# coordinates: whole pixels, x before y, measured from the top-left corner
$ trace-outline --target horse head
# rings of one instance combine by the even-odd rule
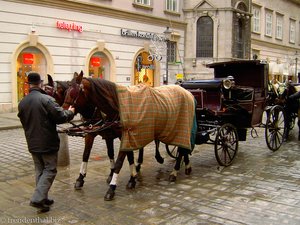
[[[43,88],[46,93],[54,98],[58,104],[62,106],[64,102],[65,95],[69,85],[69,81],[54,81],[51,75],[47,74],[48,78],[48,83],[44,85],[43,84]]]
[[[79,113],[86,119],[90,119],[94,117],[96,112],[96,107],[89,102],[88,101],[86,95],[89,89],[89,82],[88,82],[84,79],[83,78],[83,72],[82,70],[79,74],[75,72],[72,80],[69,84],[69,86],[65,93],[64,101],[62,105],[63,109],[68,109],[71,104],[75,109],[75,113]],[[99,114],[98,112],[97,115]]]

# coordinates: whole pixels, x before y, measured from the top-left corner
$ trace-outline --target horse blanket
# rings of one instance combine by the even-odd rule
[[[170,85],[157,87],[153,88],[143,84],[139,84],[139,85],[126,87],[124,86],[117,85],[117,92],[119,103],[120,116],[122,127],[122,136],[120,150],[133,150],[141,148],[145,146],[156,139],[166,144],[179,146],[187,149],[191,149],[191,131],[193,126],[193,122],[195,114],[195,105],[193,95],[188,91],[177,85]]]

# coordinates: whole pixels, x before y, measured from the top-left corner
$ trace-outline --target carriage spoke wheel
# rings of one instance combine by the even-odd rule
[[[285,116],[284,109],[280,106],[277,105],[271,108],[267,118],[265,129],[265,137],[266,143],[269,149],[273,151],[275,151],[279,149],[283,142],[287,131],[287,124]]]
[[[166,145],[166,150],[169,156],[172,158],[176,159],[178,156],[178,146],[171,145],[167,145],[166,143],[165,147]]]
[[[238,149],[238,136],[236,128],[231,124],[228,123],[223,125],[218,129],[216,136],[215,143],[215,155],[218,163],[222,166],[227,166],[231,165],[237,153]]]

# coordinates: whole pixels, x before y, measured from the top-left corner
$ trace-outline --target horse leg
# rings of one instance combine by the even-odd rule
[[[136,184],[137,174],[136,167],[134,163],[134,152],[132,151],[128,151],[127,153],[127,157],[129,164],[130,170],[130,174],[131,172],[130,178],[126,186],[127,189],[134,189]]]
[[[115,166],[113,176],[109,185],[109,188],[104,197],[104,200],[108,201],[113,200],[115,193],[115,192],[117,185],[117,181],[118,175],[123,165],[125,157],[126,157],[127,153],[124,151],[119,151]]]
[[[94,142],[95,136],[96,135],[88,134],[85,137],[85,146],[83,154],[83,160],[80,168],[80,172],[79,176],[76,180],[74,187],[76,190],[80,190],[83,187],[84,181],[85,176],[86,178],[88,159],[89,161],[90,153]]]
[[[162,158],[162,156],[160,154],[159,149],[159,145],[160,141],[159,140],[155,140],[155,147],[156,145],[155,152],[155,159],[156,159],[158,163],[163,164],[164,162],[164,158]]]
[[[183,153],[184,155],[185,170],[185,174],[188,175],[190,175],[192,171],[191,163],[189,157],[189,152],[188,154],[187,150]]]
[[[143,162],[144,150],[144,148],[140,148],[142,149],[139,149],[138,160],[137,161],[136,172],[139,173],[141,169],[141,166]]]
[[[300,108],[298,108],[298,123],[297,121],[298,127],[298,141],[300,141]]]
[[[183,148],[178,147],[178,157],[176,159],[175,165],[173,170],[169,176],[169,181],[171,182],[175,182],[177,177],[177,174],[180,169],[181,163],[183,156],[183,151],[181,149]]]
[[[110,162],[110,170],[111,170],[109,175],[108,176],[107,180],[106,180],[108,184],[110,183],[112,178],[115,166],[114,153],[114,147],[113,142],[114,144],[114,139],[112,138],[106,138],[105,140],[107,148],[107,154],[109,158]]]

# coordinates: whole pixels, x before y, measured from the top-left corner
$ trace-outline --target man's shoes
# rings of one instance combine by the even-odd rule
[[[50,199],[45,199],[44,202],[45,205],[49,206],[53,204],[54,202],[54,200]]]
[[[37,211],[42,213],[47,212],[50,210],[50,207],[44,203],[46,202],[44,201],[38,202],[34,202],[30,201],[30,206],[34,207],[40,210]]]

